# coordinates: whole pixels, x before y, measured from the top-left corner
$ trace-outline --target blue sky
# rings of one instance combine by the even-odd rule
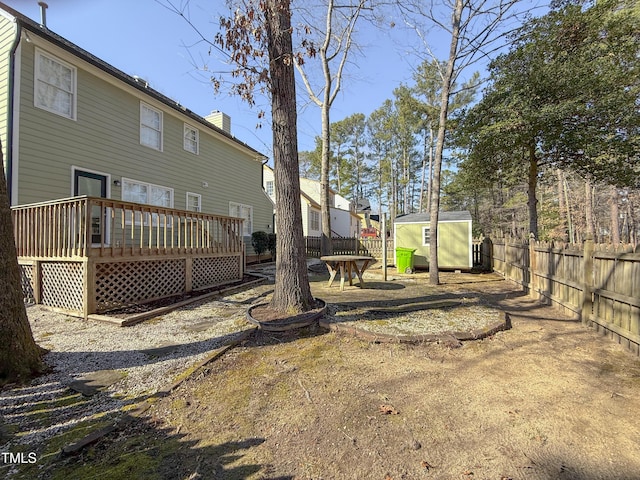
[[[243,101],[224,93],[216,94],[204,75],[197,69],[207,62],[213,67],[216,61],[208,56],[208,47],[182,18],[164,7],[157,0],[47,0],[47,24],[48,28],[128,74],[137,75],[147,80],[153,88],[170,97],[200,115],[205,116],[214,110],[223,111],[231,117],[232,135],[271,157],[271,132],[268,124],[256,130],[258,108],[251,110]],[[369,114],[392,96],[393,90],[402,82],[412,84],[412,65],[417,62],[408,51],[398,47],[391,37],[403,34],[397,29],[378,30],[363,24],[360,39],[363,51],[348,68],[342,89],[331,109],[331,122],[338,121],[354,113]],[[320,110],[314,105],[310,105],[301,84],[298,86],[299,132],[299,147],[301,151],[314,149],[314,138],[320,134]],[[224,1],[190,0],[190,17],[201,31],[213,35],[218,29],[219,12],[213,10],[224,5]],[[40,9],[37,0],[3,0],[6,4],[36,21],[40,21]],[[179,6],[185,0],[173,0]],[[261,108],[269,109],[264,101]]]

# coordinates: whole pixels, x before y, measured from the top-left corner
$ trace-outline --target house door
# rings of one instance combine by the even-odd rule
[[[74,196],[80,196],[85,195],[89,196],[107,198],[107,176],[95,173],[78,170],[74,170]],[[92,244],[98,244],[102,243],[104,236],[104,230],[105,220],[101,214],[99,206],[93,206],[91,214],[91,224]]]

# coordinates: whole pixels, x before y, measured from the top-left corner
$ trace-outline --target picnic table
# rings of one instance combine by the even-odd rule
[[[340,290],[344,291],[345,273],[348,277],[349,281],[349,285],[353,285],[352,272],[356,273],[358,277],[360,287],[364,287],[364,282],[362,276],[369,265],[375,261],[375,258],[367,256],[349,255],[327,255],[319,258],[326,264],[330,274],[330,278],[328,284],[330,288],[339,269],[340,273]]]

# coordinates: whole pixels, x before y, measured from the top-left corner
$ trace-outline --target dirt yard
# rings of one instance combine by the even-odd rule
[[[510,314],[513,328],[481,340],[463,342],[461,346],[432,342],[413,345],[364,341],[353,336],[313,327],[287,334],[258,334],[197,372],[168,396],[157,400],[143,417],[110,434],[76,456],[58,459],[41,478],[88,479],[325,479],[383,480],[418,479],[530,479],[631,480],[640,478],[640,360],[618,346],[558,312],[530,299],[513,283],[489,277],[450,274],[438,288],[425,286],[426,279],[414,276],[385,283],[373,278],[364,289],[348,287],[342,292],[327,288],[324,281],[312,283],[315,295],[344,310],[356,311],[364,302],[397,303],[432,298],[477,298]]]

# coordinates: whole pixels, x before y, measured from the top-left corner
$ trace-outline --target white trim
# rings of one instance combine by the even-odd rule
[[[77,67],[63,60],[43,49],[36,47],[34,54],[33,85],[33,99],[34,107],[77,122],[77,102],[78,92],[77,71]],[[39,65],[39,57],[45,57],[52,61],[57,63],[67,68],[71,71],[72,82],[71,91],[71,109],[70,116],[53,108],[50,108],[37,102],[38,96],[37,92],[38,88],[39,75],[38,74],[40,70]]]
[[[152,106],[146,102],[140,101],[139,116],[139,139],[140,145],[162,152],[163,150],[163,131],[164,127],[163,116],[163,111]],[[159,130],[152,129],[154,128],[143,123],[142,119],[143,117],[143,108],[147,109],[158,114],[159,118]],[[159,143],[158,147],[143,142],[143,126],[150,129],[154,131],[159,131],[160,136],[159,139]]]
[[[189,115],[181,115],[179,111],[172,109],[167,105],[149,94],[146,94],[138,89],[121,80],[117,77],[88,62],[77,55],[71,53],[36,35],[31,34],[28,41],[49,51],[56,51],[55,55],[74,65],[78,64],[78,67],[117,88],[133,96],[139,100],[153,106],[157,109],[174,117],[179,118],[182,122],[186,119],[191,122],[195,121]],[[212,128],[207,128],[203,125],[202,131],[237,150],[241,151],[246,155],[253,157],[255,161],[261,162],[267,157],[261,153],[253,151],[251,147],[245,146],[238,142],[234,137],[234,140]],[[115,70],[117,68],[100,58],[100,60]],[[27,33],[23,31],[23,37]]]
[[[199,151],[200,143],[199,134],[200,132],[198,128],[184,121],[183,128],[183,149],[189,153],[199,155]],[[190,149],[186,148],[187,139],[185,134],[187,129],[195,131],[195,152]]]
[[[70,195],[75,197],[74,187],[75,171],[80,171],[103,176],[106,177],[106,183],[107,181],[106,190],[106,198],[111,198],[111,174],[106,173],[85,168],[73,165],[71,167],[71,174]]]
[[[11,185],[11,205],[17,205],[19,200],[18,193],[19,165],[20,111],[21,85],[20,81],[22,68],[22,42],[19,42],[15,54],[14,73],[13,84],[14,88],[13,92],[8,92],[9,96],[14,96],[12,118],[13,125],[7,124],[7,132],[13,129],[13,137],[11,140],[11,166],[12,170]],[[3,146],[8,153],[8,146]],[[17,33],[17,27],[14,23],[14,28]]]
[[[189,208],[189,198],[192,197],[196,197],[198,198],[198,202],[199,210],[195,211],[199,213],[202,212],[202,195],[197,193],[187,191],[186,194],[186,198],[185,209],[191,211]]]
[[[75,185],[75,172],[78,171],[104,176],[106,183],[106,197],[107,199],[111,198],[111,175],[106,173],[101,172],[72,165],[71,168],[71,196],[76,196],[74,189]],[[111,208],[106,208],[104,214],[105,214],[104,223],[104,236],[103,240],[105,245],[110,245],[110,241],[111,227],[110,222],[106,221],[106,220],[110,215]],[[99,246],[100,244],[91,244],[94,246]]]
[[[237,218],[244,218],[245,222],[243,222],[243,233],[242,231],[243,236],[250,236],[253,232],[254,220],[253,207],[252,205],[244,204],[237,202],[229,201],[229,216]],[[246,225],[246,219],[243,217],[237,217],[232,214],[231,210],[232,206],[244,208],[248,208],[250,213],[249,212],[250,218],[249,233],[245,235],[244,231]]]

